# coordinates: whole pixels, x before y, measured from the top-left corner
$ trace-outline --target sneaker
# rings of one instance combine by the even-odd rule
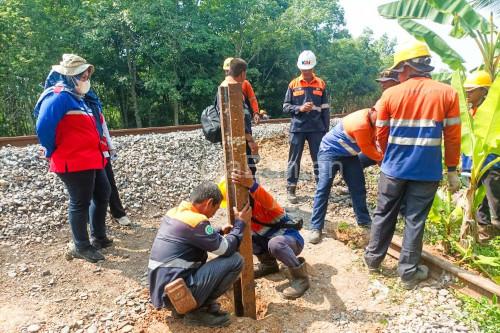
[[[204,307],[208,313],[212,314],[216,316],[229,316],[229,312],[222,310],[220,303],[215,302],[211,302],[211,303],[205,305]]]
[[[309,239],[309,242],[312,244],[318,244],[321,240],[322,231],[317,229],[315,229],[311,231],[311,235]]]
[[[367,262],[365,257],[363,255],[363,262],[365,266],[368,270],[370,274],[380,273],[381,272],[381,268],[379,267],[370,266]]]
[[[183,321],[185,325],[193,326],[216,327],[224,327],[229,325],[231,321],[229,315],[218,316],[211,313],[207,312],[207,309],[199,308],[195,310],[184,315]]]
[[[117,222],[122,226],[127,226],[131,225],[131,222],[127,215],[121,217],[116,219]]]
[[[101,249],[110,247],[113,243],[113,240],[108,238],[108,237],[101,238],[97,238],[91,237],[90,240],[91,245],[97,249]]]
[[[70,260],[74,258],[87,260],[88,262],[95,263],[99,261],[105,260],[104,256],[94,247],[92,245],[82,249],[77,248],[72,244],[67,254],[66,255],[66,259]]]
[[[427,266],[423,265],[418,265],[417,270],[417,271],[410,280],[402,280],[401,278],[401,286],[405,289],[409,290],[413,289],[417,286],[419,282],[427,279],[428,278],[429,270]]]

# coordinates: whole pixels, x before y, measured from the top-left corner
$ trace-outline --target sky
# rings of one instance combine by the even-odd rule
[[[379,37],[385,33],[392,38],[396,38],[399,43],[404,43],[414,38],[397,24],[396,20],[385,19],[378,14],[377,7],[382,4],[395,0],[338,0],[345,11],[345,18],[347,26],[351,34],[355,37],[359,36],[362,32],[364,28],[368,27],[374,31],[375,37]],[[453,49],[459,53],[466,62],[465,66],[469,69],[475,68],[482,63],[480,51],[475,43],[471,38],[459,39],[452,38],[448,35],[451,28],[448,26],[441,25],[426,21],[419,21],[440,35]],[[444,69],[448,69],[447,65],[443,64],[437,55],[433,55],[432,63],[436,68],[436,70]],[[489,13],[486,11],[480,11],[486,17]]]

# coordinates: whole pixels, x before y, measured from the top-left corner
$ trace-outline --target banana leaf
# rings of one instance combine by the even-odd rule
[[[482,16],[474,10],[466,0],[426,0],[430,5],[436,9],[441,12],[446,13],[459,18],[458,23],[465,27],[467,31],[478,30],[483,33],[489,33],[489,22]],[[453,37],[459,37],[458,35]]]
[[[443,12],[431,6],[427,0],[415,0],[411,1],[396,1],[378,6],[378,11],[381,16],[390,19],[427,19],[442,24],[451,24],[453,20],[454,16]]]
[[[473,152],[474,140],[472,118],[468,110],[467,104],[464,91],[463,84],[463,77],[459,71],[455,71],[452,75],[452,79],[451,83],[457,92],[459,97],[460,112],[461,124],[461,149],[462,153],[468,156],[472,156]]]
[[[464,71],[465,69],[463,65],[464,61],[462,57],[445,42],[441,37],[425,26],[410,19],[398,19],[398,24],[417,39],[426,42],[430,49],[440,56],[442,61],[448,65],[453,70],[457,70]]]
[[[452,73],[448,72],[439,72],[435,73],[432,73],[432,79],[448,84],[450,84],[452,76]]]

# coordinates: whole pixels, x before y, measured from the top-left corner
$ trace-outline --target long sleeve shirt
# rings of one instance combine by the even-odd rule
[[[321,132],[325,133],[329,130],[330,124],[330,112],[329,99],[326,84],[322,79],[314,75],[312,80],[308,82],[301,75],[290,82],[285,97],[283,105],[283,112],[289,114],[291,118],[290,132]],[[300,107],[307,102],[312,102],[314,105],[312,110],[308,112],[300,112]]]
[[[381,167],[383,173],[392,177],[411,180],[430,181],[439,181],[442,177],[442,158],[441,147],[444,139],[445,163],[449,170],[454,170],[459,162],[460,154],[461,132],[458,95],[454,89],[448,85],[423,77],[415,77],[386,90],[375,106],[377,113],[377,139],[381,148],[385,152]]]

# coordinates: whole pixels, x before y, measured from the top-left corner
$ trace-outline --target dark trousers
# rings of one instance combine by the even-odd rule
[[[303,249],[303,242],[302,244],[294,237],[287,235],[281,235],[269,238],[254,234],[252,235],[253,251],[254,255],[258,255],[266,253],[270,253],[273,257],[282,262],[288,267],[296,267],[300,265],[297,255],[299,255]]]
[[[203,265],[193,274],[189,280],[189,288],[197,302],[198,306],[208,305],[213,302],[231,287],[238,278],[243,268],[243,258],[239,253],[235,253],[228,257],[221,257],[221,256],[209,261]]]
[[[126,213],[123,207],[116,184],[112,167],[110,159],[108,159],[108,162],[105,168],[105,171],[111,188],[111,192],[109,200],[109,205],[110,211],[112,216],[117,219],[122,217],[126,215]]]
[[[363,169],[364,169],[370,166],[378,164],[377,163],[377,162],[369,158],[365,155],[362,153],[361,152],[358,156],[359,159]]]
[[[485,187],[485,196],[477,211],[476,216],[478,223],[484,225],[491,224],[491,220],[500,221],[500,169],[490,169],[483,177],[481,180],[482,185]]]
[[[437,181],[414,181],[395,178],[380,173],[378,188],[378,198],[372,226],[370,240],[365,252],[365,260],[370,267],[378,267],[385,257],[394,233],[401,204],[405,204],[406,208],[404,212],[405,224],[402,248],[399,261],[398,272],[402,280],[410,280],[416,272],[422,250],[424,229],[426,220],[439,184]]]
[[[91,235],[96,238],[102,238],[106,237],[106,231],[105,220],[111,189],[105,171],[101,170],[88,170],[77,172],[59,173],[58,175],[64,183],[69,193],[69,221],[75,246],[80,249],[90,246],[87,224],[90,224]]]
[[[361,225],[371,224],[371,219],[366,202],[366,191],[364,173],[358,156],[342,157],[332,157],[320,154],[318,158],[319,175],[319,179],[314,197],[313,208],[311,219],[311,228],[317,230],[322,230],[324,226],[325,218],[332,185],[337,172],[341,171],[348,188],[356,218],[358,224]]]
[[[308,142],[311,158],[313,162],[315,178],[318,179],[318,172],[317,157],[321,140],[325,133],[323,132],[309,132],[305,133],[297,132],[290,132],[289,135],[289,145],[290,143],[287,172],[287,183],[289,186],[293,186],[297,184],[300,172],[300,166],[304,145],[306,141]]]

